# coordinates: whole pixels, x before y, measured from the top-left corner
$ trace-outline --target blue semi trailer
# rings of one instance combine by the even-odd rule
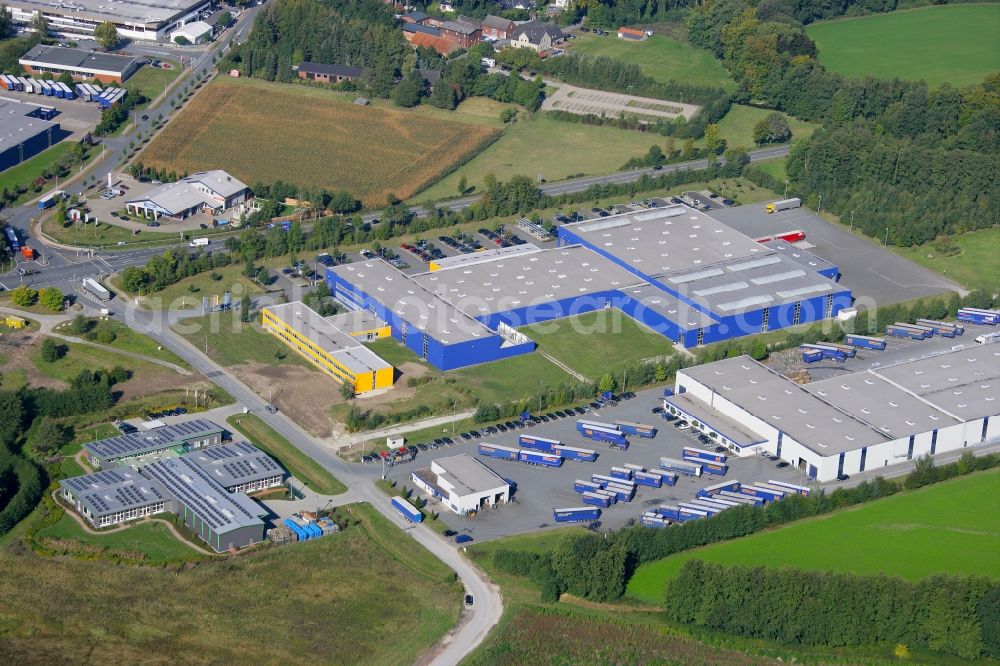
[[[908,338],[916,340],[922,340],[929,337],[925,329],[915,327],[911,325],[903,323],[887,324],[886,331],[887,335],[893,337]]]
[[[678,460],[665,457],[661,457],[659,463],[661,469],[679,474],[698,477],[702,474],[702,464],[683,460]]]
[[[640,520],[640,524],[647,527],[656,528],[662,528],[670,526],[671,523],[667,520],[659,516],[653,511],[645,511]]]
[[[853,334],[846,334],[844,343],[856,347],[881,351],[886,349],[886,342],[884,338],[880,338]]]
[[[637,436],[645,438],[655,438],[658,429],[654,426],[633,422],[616,420],[614,424],[623,434]]]
[[[739,492],[744,495],[764,498],[765,501],[776,501],[784,497],[784,493],[754,485],[742,485]]]
[[[559,440],[525,434],[519,435],[519,446],[526,449],[531,449],[548,453],[555,453],[554,448],[562,444]]]
[[[651,487],[658,488],[662,487],[663,481],[663,475],[655,472],[634,472],[633,479],[636,484]]]
[[[628,446],[628,442],[625,437],[619,430],[605,427],[587,424],[580,426],[578,423],[578,430],[582,436],[593,440],[606,442],[622,450],[627,450]]]
[[[712,451],[705,450],[689,446],[682,447],[682,459],[699,463],[703,463],[707,462],[725,464],[727,461],[727,455],[723,453],[719,453]]]
[[[597,507],[576,507],[570,508],[553,509],[553,518],[555,522],[578,522],[596,520],[600,518],[601,514],[601,509]]]
[[[406,500],[400,496],[396,496],[391,498],[391,503],[404,518],[414,523],[421,523],[424,517],[422,513]]]
[[[574,491],[579,493],[588,492],[593,492],[602,488],[599,484],[588,481],[580,480],[579,479],[574,481]]]
[[[787,488],[794,493],[804,496],[809,496],[811,492],[810,488],[803,486],[786,482],[773,480],[768,480],[768,485],[775,486],[782,488]]]
[[[552,467],[560,467],[563,462],[563,458],[557,455],[540,452],[525,450],[518,451],[517,461],[524,463]]]
[[[553,453],[569,460],[574,460],[584,462],[594,462],[597,458],[597,453],[592,450],[561,445],[553,446]]]
[[[976,308],[963,308],[958,311],[956,319],[960,322],[970,323],[984,325],[996,325],[1000,319],[1000,312]]]
[[[732,480],[711,485],[703,488],[697,491],[697,496],[705,498],[709,498],[723,491],[738,492],[741,483],[737,480]]]
[[[611,467],[610,472],[610,476],[616,479],[631,480],[632,478],[632,470],[622,467]]]
[[[517,460],[520,449],[485,443],[479,443],[478,454],[493,458],[508,460]]]
[[[611,500],[608,496],[592,492],[585,492],[581,494],[583,504],[605,508],[609,507],[611,504]]]

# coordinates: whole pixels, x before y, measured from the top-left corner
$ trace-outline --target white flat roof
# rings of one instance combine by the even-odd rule
[[[439,478],[443,477],[453,488],[456,495],[463,496],[477,494],[492,491],[509,485],[506,481],[477,459],[465,454],[441,458],[432,461],[431,468]]]

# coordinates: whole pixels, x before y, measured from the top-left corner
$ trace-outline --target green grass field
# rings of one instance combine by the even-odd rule
[[[818,45],[820,62],[829,69],[854,77],[872,76],[885,78],[922,79],[933,87],[947,82],[958,86],[979,82],[988,74],[1000,70],[1000,4],[988,3],[933,7],[848,19],[820,22],[807,27],[807,33]]]
[[[134,524],[126,529],[99,535],[95,535],[84,531],[73,517],[65,513],[57,523],[40,531],[37,536],[58,539],[72,539],[87,545],[119,551],[143,553],[152,561],[161,562],[195,561],[205,557],[180,541],[170,533],[164,524],[157,522],[149,522]]]
[[[193,567],[133,567],[67,558],[41,558],[14,546],[18,532],[6,536],[0,558],[0,650],[7,663],[175,663],[196,664],[241,662],[299,664],[332,663],[347,665],[392,666],[411,663],[455,624],[461,605],[461,586],[455,584],[444,565],[365,504],[344,508],[342,515],[358,522],[341,533],[315,541],[265,550],[251,555],[206,560]]]
[[[14,167],[5,170],[0,176],[0,190],[6,189],[13,191],[17,186],[22,185],[30,187],[32,182],[44,172],[52,170],[56,164],[68,156],[72,148],[72,142],[64,140],[32,158]],[[42,194],[42,192],[36,193],[30,190],[9,205],[13,206]]]
[[[239,321],[239,313],[235,310],[228,313],[223,312],[195,318],[186,319],[173,325],[173,330],[184,337],[202,352],[207,348],[209,356],[219,364],[228,367],[248,362],[256,362],[273,365],[288,364],[312,367],[301,357],[293,352],[277,338],[263,331],[258,323],[244,324]]]
[[[430,187],[418,193],[412,199],[416,201],[440,200],[459,196],[458,185],[462,176],[466,178],[468,187],[481,188],[487,174],[492,173],[501,181],[509,180],[513,175],[526,175],[533,179],[540,176],[548,181],[561,180],[572,176],[602,174],[616,171],[631,158],[641,156],[655,143],[663,143],[665,137],[644,134],[636,131],[564,122],[537,115],[528,120],[520,121],[504,130],[504,135],[464,165]]]
[[[1000,578],[1000,514],[994,510],[976,510],[972,507],[994,504],[1000,492],[1000,470],[989,471],[904,493],[818,518],[800,521],[785,527],[683,553],[641,566],[629,582],[627,593],[632,598],[651,603],[661,603],[665,581],[677,574],[685,561],[694,558],[725,564],[784,566],[871,574],[881,572],[915,581],[937,573],[974,574]]]
[[[210,302],[216,296],[221,300],[225,292],[230,292],[234,302],[246,294],[253,296],[264,292],[260,286],[242,275],[245,267],[242,263],[231,265],[185,278],[161,290],[142,297],[142,307],[149,309],[180,309],[200,307],[204,298],[208,298]],[[220,279],[214,279],[213,274],[219,275]]]
[[[154,232],[146,230],[141,230],[136,234],[130,229],[105,222],[99,222],[95,224],[72,224],[68,226],[55,222],[54,218],[50,216],[43,221],[42,226],[44,233],[61,243],[75,246],[92,247],[103,247],[107,246],[118,247],[117,243],[130,243],[146,242],[149,246],[158,243],[177,243],[181,234],[175,233]]]
[[[752,131],[755,124],[773,111],[742,105],[734,104],[729,111],[718,123],[721,134],[727,141],[727,147],[734,147],[741,146],[748,149],[753,149],[756,145],[753,140]],[[798,120],[783,113],[792,132],[792,139],[796,139],[810,136],[820,124]]]
[[[175,65],[170,69],[156,68],[149,66],[143,66],[127,81],[126,86],[131,90],[141,92],[151,101],[163,93],[166,87],[179,76],[182,70]],[[138,111],[148,106],[148,102],[137,107]]]
[[[632,361],[664,355],[672,353],[673,347],[667,338],[640,325],[617,309],[610,309],[525,327],[519,329],[539,344],[540,348],[583,375],[596,381],[610,368]]]
[[[345,492],[347,488],[318,463],[302,452],[258,417],[252,414],[241,414],[228,417],[227,424],[245,435],[253,444],[271,455],[287,470],[301,482],[318,494],[339,494]]]
[[[118,349],[169,362],[185,368],[189,368],[188,364],[169,350],[160,346],[155,340],[115,320],[110,319],[102,320],[95,318],[90,318],[92,327],[85,336],[77,336]],[[71,324],[67,323],[56,326],[56,331],[65,335],[78,335],[69,330]],[[114,334],[114,340],[109,343],[100,343],[99,336],[104,332],[110,332]]]
[[[700,49],[662,35],[655,35],[640,43],[629,42],[617,38],[613,31],[609,36],[581,35],[571,42],[569,48],[570,52],[592,55],[601,55],[637,64],[647,76],[662,82],[673,80],[696,85],[721,87],[728,91],[735,90],[736,85],[720,62],[708,50]]]
[[[970,289],[981,289],[990,293],[996,290],[1000,271],[1000,228],[987,228],[955,236],[953,240],[959,251],[955,254],[942,254],[935,246],[934,242],[910,248],[890,246],[893,251]]]
[[[175,373],[171,370],[152,363],[122,356],[113,351],[96,348],[85,345],[54,339],[57,345],[63,345],[68,349],[64,357],[52,362],[47,362],[41,359],[37,351],[32,354],[32,361],[41,373],[58,380],[68,383],[83,370],[109,369],[119,365],[132,371],[135,378],[165,373]]]
[[[780,181],[787,180],[786,160],[783,156],[782,158],[771,159],[759,162],[755,162],[754,166],[767,173]]]

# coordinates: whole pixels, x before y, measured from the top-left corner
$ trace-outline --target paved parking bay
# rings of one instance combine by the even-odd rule
[[[660,456],[679,458],[684,445],[701,446],[695,437],[677,429],[657,415],[651,414],[651,408],[661,405],[662,387],[641,392],[631,400],[620,402],[618,406],[587,413],[585,417],[563,418],[553,422],[537,424],[532,428],[490,436],[456,445],[419,453],[415,461],[392,468],[386,475],[402,486],[415,487],[409,476],[413,470],[429,466],[432,459],[464,453],[474,455],[496,473],[517,484],[513,503],[486,510],[474,518],[459,517],[436,501],[428,503],[429,510],[438,511],[447,526],[480,541],[557,526],[552,519],[553,508],[582,506],[580,495],[572,490],[575,479],[589,480],[592,474],[609,474],[611,467],[631,463],[657,469]],[[637,521],[647,508],[692,499],[699,488],[724,480],[758,481],[772,479],[805,484],[804,473],[792,467],[777,470],[776,463],[754,456],[742,459],[730,458],[731,468],[725,477],[706,475],[699,478],[681,477],[676,486],[657,489],[640,486],[632,503],[619,503],[602,511],[601,529],[618,529],[631,520]],[[596,450],[600,455],[594,463],[567,461],[558,469],[492,459],[478,454],[478,443],[484,441],[516,448],[518,436],[522,432],[558,439],[569,445]],[[629,451],[620,451],[581,437],[576,430],[576,418],[609,422],[618,419],[659,426],[655,439],[629,437]]]
[[[86,102],[78,98],[74,100],[63,99],[25,92],[9,91],[4,91],[0,101],[10,100],[16,102],[56,108],[58,113],[51,121],[60,123],[61,128],[71,133],[72,140],[78,140],[94,129],[100,120],[101,112],[97,104]]]
[[[876,305],[885,305],[960,289],[956,285],[933,272],[878,246],[873,242],[821,217],[808,209],[802,208],[768,214],[763,210],[763,203],[712,210],[709,215],[753,238],[799,228],[806,233],[806,242],[815,247],[808,247],[808,251],[838,266],[842,275],[840,282],[852,290],[855,299],[863,299]]]
[[[965,330],[964,335],[952,338],[947,338],[939,335],[923,340],[914,340],[906,338],[897,338],[880,335],[886,339],[886,349],[882,351],[858,349],[854,358],[849,358],[843,363],[838,363],[832,360],[825,360],[807,364],[801,360],[801,354],[797,352],[793,355],[791,364],[773,368],[783,373],[803,368],[808,370],[811,382],[849,373],[863,371],[870,368],[887,366],[906,361],[912,361],[952,350],[958,347],[972,347],[977,336],[999,330],[996,326],[963,324]]]

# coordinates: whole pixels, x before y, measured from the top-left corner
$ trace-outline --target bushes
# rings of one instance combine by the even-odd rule
[[[6,447],[0,446],[0,478],[16,480],[16,492],[3,494],[10,496],[5,506],[0,507],[0,535],[4,534],[31,512],[41,496],[44,487],[42,475],[38,468],[31,462],[24,457],[11,453]]]
[[[936,576],[914,583],[883,575],[864,576],[827,572],[720,565],[690,559],[666,589],[666,613],[671,621],[704,626],[742,636],[774,640],[787,645],[818,645],[834,647],[891,643],[924,645],[931,650],[973,660],[993,648],[994,629],[981,622],[993,618],[1000,589],[987,578]],[[738,607],[741,612],[725,612]]]

